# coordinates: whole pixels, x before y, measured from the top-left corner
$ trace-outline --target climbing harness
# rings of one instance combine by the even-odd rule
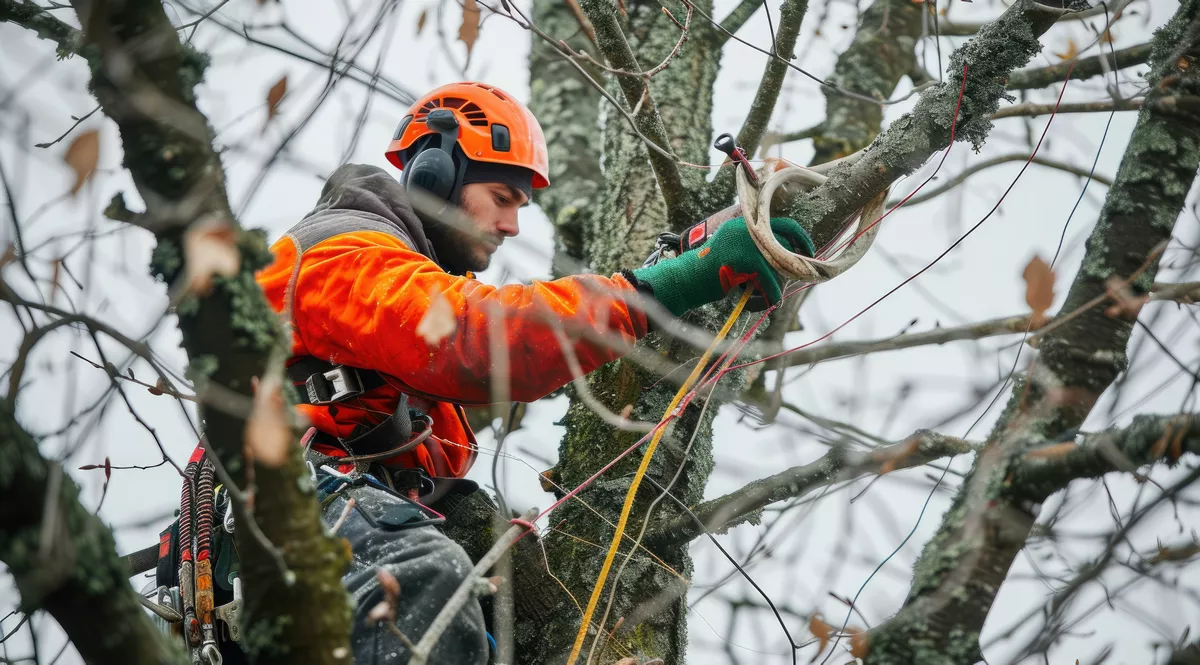
[[[393,413],[379,423],[351,437],[337,439],[337,446],[346,450],[350,456],[338,459],[342,463],[353,463],[362,471],[367,471],[369,463],[387,459],[417,448],[432,436],[433,418],[428,413],[430,405],[427,400],[402,392]],[[324,406],[340,404],[358,397],[364,393],[390,384],[383,374],[377,371],[328,362],[312,356],[303,356],[287,367],[288,378],[300,393],[300,403]],[[421,429],[413,430],[416,423],[421,423]]]
[[[779,243],[770,227],[772,197],[781,185],[795,184],[808,190],[826,182],[826,177],[817,171],[797,166],[789,166],[771,174],[760,184],[742,149],[735,145],[730,134],[721,134],[714,146],[727,153],[738,169],[735,175],[740,205],[720,212],[687,230],[682,236],[662,235],[659,239],[660,246],[647,262],[661,260],[668,249],[680,253],[703,244],[722,223],[740,215],[744,217],[757,246],[773,268],[786,278],[815,283],[827,281],[853,266],[868,250],[877,233],[886,191],[874,197],[859,213],[854,235],[834,249],[845,249],[834,259],[818,259],[791,252]],[[713,352],[722,342],[750,299],[752,288],[746,287],[724,324],[673,398],[655,429],[627,492],[614,535],[585,610],[566,665],[574,665],[581,651],[598,602],[625,531],[637,492],[668,422],[701,374]]]

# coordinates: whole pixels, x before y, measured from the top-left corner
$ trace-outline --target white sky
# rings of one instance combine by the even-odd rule
[[[239,40],[207,23],[196,32],[195,43],[214,57],[199,100],[218,132],[232,200],[244,226],[264,227],[273,241],[313,206],[325,174],[343,161],[364,97],[362,86],[345,80],[287,148],[286,157],[251,194],[265,158],[304,120],[327,72]],[[847,609],[826,592],[852,597],[873,569],[916,526],[915,534],[861,594],[858,606],[874,626],[898,610],[907,590],[911,565],[952,495],[940,492],[918,517],[931,485],[924,469],[883,477],[854,503],[866,480],[792,512],[764,538],[773,554],[749,568],[778,605],[840,623]],[[69,140],[45,150],[30,146],[53,139],[95,105],[86,90],[87,72],[78,58],[56,63],[52,46],[11,25],[0,25],[0,155],[12,180],[27,247],[50,243],[39,255],[38,274],[49,275],[47,260],[75,246],[63,233],[121,228],[98,215],[113,193],[122,189],[136,209],[132,185],[121,168],[116,128],[97,114],[82,124],[102,131],[101,173],[76,201],[61,201],[73,178],[60,159]],[[937,266],[835,335],[834,340],[870,339],[1026,312],[1021,270],[1034,254],[1050,259],[1083,183],[1073,175],[1031,166],[993,217]],[[903,351],[791,371],[785,399],[821,416],[845,420],[886,439],[898,439],[920,427],[963,436],[982,408],[941,424],[976,391],[991,387],[1013,365],[1014,338]],[[990,209],[1021,167],[1015,162],[975,176],[956,195],[896,212],[883,225],[876,248],[851,272],[818,290],[802,310],[804,329],[787,337],[791,347],[816,338],[850,317],[945,249]],[[68,288],[56,295],[136,336],[150,334],[157,352],[179,368],[184,363],[173,321],[162,321],[166,290],[146,276],[151,236],[137,229],[123,229],[73,253],[67,263],[88,289]],[[1168,642],[1197,621],[1198,605],[1151,581],[1116,602],[1140,618],[1105,610],[1052,652],[1053,663],[1088,662],[1118,634],[1114,662],[1152,663],[1150,642]],[[785,427],[801,421],[785,413],[778,426],[760,431],[727,406],[716,420],[716,469],[706,495],[719,496],[752,479],[816,459],[828,449],[820,441]],[[40,345],[19,406],[23,420],[34,432],[51,433],[101,392],[108,378],[67,353],[97,358],[89,341],[61,336]],[[784,638],[768,613],[744,614],[731,633],[727,600],[754,598],[751,588],[736,580],[696,604],[690,618],[692,662],[790,663]],[[384,41],[383,74],[415,93],[460,78],[447,58],[464,59],[462,43],[439,44],[435,3],[407,2],[360,62],[371,67]],[[118,400],[101,420],[46,441],[46,454],[77,448],[65,464],[93,507],[100,497],[100,474],[74,470],[110,456],[114,465],[155,463],[155,444]],[[116,528],[120,552],[150,544],[178,501],[178,478],[169,466],[115,473],[100,515]],[[548,505],[553,498],[539,489],[535,475],[556,457],[565,398],[534,404],[523,428],[508,438],[503,481],[508,500],[518,508]],[[1127,422],[1132,414],[1177,411],[1191,383],[1159,349],[1143,339],[1136,373],[1116,410],[1106,396],[1085,425],[1089,431]],[[1030,548],[1020,557],[989,618],[985,642],[1045,600],[1047,586],[1031,577],[1033,566],[1052,574],[1093,555],[1098,541],[1075,539]],[[468,74],[528,99],[528,33],[495,15],[485,21]],[[265,25],[282,18],[312,41],[331,47],[347,20],[336,3],[287,3],[262,9],[246,0],[228,4],[218,16]],[[715,130],[737,132],[766,57],[732,42],[725,48],[714,112]],[[552,244],[549,223],[531,206],[522,212],[522,236],[505,244],[485,280],[545,278]],[[800,41],[801,65],[823,76],[850,38],[853,4],[832,4],[820,38],[813,35],[824,3],[812,1]],[[1040,153],[1087,168],[1095,156],[1108,115],[1058,116]],[[179,406],[130,386],[132,404],[157,430],[173,460],[184,462],[196,440]],[[805,128],[823,119],[824,100],[815,84],[792,72],[771,127],[779,131]],[[1151,304],[1141,315],[1182,362],[1195,364],[1198,338],[1189,311],[1170,304]],[[1094,182],[1072,220],[1058,264],[1057,304],[1061,303],[1106,190]],[[389,168],[381,154],[405,106],[377,96],[350,160]],[[1082,483],[1073,490],[1071,515],[1061,526],[1072,533],[1106,534],[1112,527],[1102,486]],[[957,143],[937,181],[987,157],[1025,149],[1023,120],[1001,120],[980,155]],[[1176,2],[1138,2],[1114,30],[1117,48],[1140,43],[1175,10]],[[1188,536],[1195,510],[1183,503],[1177,522],[1168,509],[1133,535],[1139,551]],[[1127,112],[1114,117],[1095,172],[1112,178],[1136,116]],[[694,600],[731,568],[706,540],[695,541]],[[1047,47],[1033,64],[1050,64],[1072,38],[1081,46],[1093,42],[1085,23],[1056,26],[1042,40]],[[263,131],[265,90],[286,73],[290,92],[277,121]],[[0,314],[0,357],[11,361],[21,340],[9,309]],[[764,529],[744,525],[722,540],[743,559]],[[1108,482],[1114,503],[1125,511],[1138,500],[1138,486],[1123,477]],[[954,3],[949,15],[957,20],[995,16],[1000,5]],[[1101,79],[1069,85],[1066,102],[1104,99]],[[762,11],[738,35],[762,45],[770,38]],[[989,663],[1009,662],[1020,639],[986,646]],[[1184,243],[1197,241],[1196,218],[1188,208],[1175,232]],[[42,656],[58,652],[62,633],[44,621]],[[784,146],[782,156],[803,164],[812,153],[807,141]],[[457,4],[449,2],[440,23],[450,39],[458,32]],[[491,457],[484,453],[469,477],[491,485]],[[361,33],[376,3],[355,4],[353,30]],[[0,582],[0,617],[17,602],[7,579]],[[24,635],[6,644],[8,657],[29,654]],[[968,435],[983,438],[1004,399]],[[908,193],[932,170],[932,165],[894,188]],[[788,622],[796,639],[807,638],[804,623],[793,617]],[[910,108],[912,101],[888,107],[888,122]],[[1176,379],[1141,405],[1134,404],[1172,376]],[[1197,580],[1194,570],[1182,566],[1169,574]],[[262,35],[278,43],[291,42],[278,29]],[[1093,589],[1081,597],[1081,608],[1103,596]],[[1190,277],[1167,270],[1158,279],[1177,282]],[[423,34],[415,35],[420,12],[430,12]],[[0,241],[10,243],[12,227],[6,218]],[[1161,483],[1176,475],[1159,468],[1153,476]],[[715,15],[723,16],[734,3],[720,0]],[[1051,102],[1057,88],[1030,97]],[[962,39],[943,39],[943,56]],[[139,377],[152,375],[144,365],[132,364]],[[929,70],[936,71],[934,48],[928,48]],[[58,662],[80,662],[72,649]],[[1177,249],[1167,255],[1182,264],[1185,254]],[[1047,120],[1032,120],[1035,137]],[[110,345],[110,360],[127,357]]]

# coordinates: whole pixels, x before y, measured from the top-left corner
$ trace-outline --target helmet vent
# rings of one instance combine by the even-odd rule
[[[487,127],[489,123],[485,112],[475,103],[459,97],[448,97],[428,101],[417,113],[413,121],[424,123],[426,117],[430,111],[440,108],[454,109],[459,111],[467,120],[470,125]]]

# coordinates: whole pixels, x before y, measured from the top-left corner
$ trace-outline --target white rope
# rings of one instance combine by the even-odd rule
[[[850,234],[844,233],[837,238],[835,246],[847,245],[835,258],[821,260],[788,251],[776,238],[770,227],[771,201],[777,190],[784,185],[799,186],[804,192],[819,186],[827,180],[826,176],[814,170],[798,166],[789,166],[766,176],[760,189],[755,189],[741,169],[736,172],[737,191],[748,228],[758,247],[773,268],[785,278],[810,283],[825,282],[839,275],[855,265],[871,247],[878,232],[887,190],[878,194],[857,213],[857,223]]]

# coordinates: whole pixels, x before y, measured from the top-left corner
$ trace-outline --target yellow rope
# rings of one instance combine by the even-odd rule
[[[646,472],[653,454],[667,426],[660,426],[656,430],[649,443],[627,493],[617,525],[615,533],[589,601],[568,660],[566,665],[574,665],[581,651],[593,615],[624,533],[637,491]],[[713,351],[723,340],[742,311],[751,294],[751,288],[745,288],[739,300],[727,320],[666,409],[660,424],[667,419],[698,378]]]

